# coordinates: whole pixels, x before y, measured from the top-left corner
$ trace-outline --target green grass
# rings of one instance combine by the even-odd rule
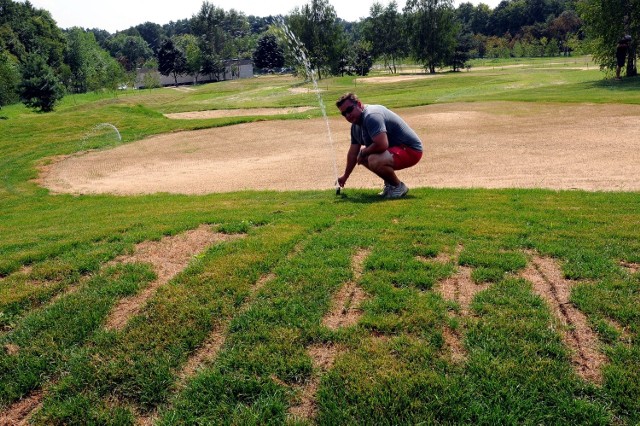
[[[38,167],[53,156],[128,143],[153,134],[278,118],[250,117],[187,121],[165,119],[163,113],[210,109],[317,105],[315,94],[296,94],[288,90],[302,83],[289,75],[201,85],[188,92],[165,89],[67,96],[52,114],[37,114],[19,106],[3,107],[0,137],[0,369],[0,410],[39,389],[48,389],[32,421],[37,424],[134,424],[137,416],[157,414],[157,424],[301,424],[286,413],[300,398],[301,387],[318,378],[316,424],[640,424],[640,274],[627,272],[619,262],[640,263],[640,198],[637,193],[530,190],[491,190],[413,188],[407,199],[381,203],[371,190],[351,190],[339,198],[330,191],[285,192],[254,191],[206,195],[86,196],[54,195],[33,183]],[[334,115],[333,100],[345,91],[354,90],[367,102],[406,107],[442,102],[514,101],[580,103],[638,103],[639,79],[610,82],[597,69],[578,70],[540,65],[509,68],[502,63],[486,70],[441,74],[434,78],[372,84],[347,76],[320,81],[328,113]],[[123,330],[107,331],[102,324],[117,302],[144,289],[155,277],[146,264],[107,265],[116,256],[130,252],[136,243],[181,233],[205,223],[243,238],[211,246],[151,299]],[[566,277],[576,281],[570,298],[596,332],[607,359],[601,384],[581,380],[572,365],[570,349],[565,346],[551,309],[518,274],[526,267],[531,251],[556,259]],[[367,294],[357,326],[332,331],[321,324],[338,289],[353,278],[351,257],[364,248],[368,254],[358,284]],[[470,268],[473,282],[488,286],[474,297],[468,316],[436,291],[438,285],[462,267]],[[177,377],[187,361],[213,330],[224,330],[225,341],[219,353],[184,383]],[[334,345],[341,349],[329,371],[316,369],[306,349],[315,345]],[[458,332],[466,355],[462,362],[452,361],[444,337],[449,328]],[[100,122],[116,125],[124,140],[118,143],[109,132],[90,134]],[[258,291],[254,289],[264,276],[272,277]],[[289,119],[320,115],[318,109]],[[435,260],[441,255],[455,255],[450,261]]]

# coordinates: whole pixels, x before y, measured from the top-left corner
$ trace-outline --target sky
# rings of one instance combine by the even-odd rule
[[[98,28],[114,33],[147,22],[163,25],[173,21],[190,18],[200,10],[204,0],[180,0],[176,1],[146,0],[29,0],[34,7],[49,11],[59,27],[64,29],[76,26],[84,28]],[[211,4],[226,11],[234,9],[248,15],[264,17],[271,15],[287,15],[295,8],[310,3],[310,0],[208,0]],[[376,0],[328,0],[340,18],[349,21],[356,21],[369,15],[369,9]],[[499,0],[482,0],[492,8],[498,4]],[[400,12],[404,6],[406,0],[396,0]],[[392,0],[377,0],[381,4],[385,6]],[[471,0],[476,5],[481,0]],[[456,0],[456,4],[462,0]]]

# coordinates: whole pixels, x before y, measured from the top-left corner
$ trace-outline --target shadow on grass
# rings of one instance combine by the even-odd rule
[[[361,190],[348,191],[342,190],[340,195],[336,195],[336,199],[343,202],[347,202],[359,204],[369,204],[381,202],[394,202],[399,201],[405,199],[412,199],[417,198],[410,194],[409,194],[399,199],[387,199],[383,198],[373,191],[369,192],[359,191]]]
[[[640,88],[640,76],[633,77],[623,77],[620,81],[613,78],[606,78],[599,80],[590,82],[584,84],[591,88],[596,88],[609,90],[613,90],[621,92],[637,92]]]

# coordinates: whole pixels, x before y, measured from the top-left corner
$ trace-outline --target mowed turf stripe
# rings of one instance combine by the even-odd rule
[[[176,398],[171,409],[161,414],[160,424],[215,424],[223,421],[230,424],[267,423],[276,424],[286,422],[289,416],[288,411],[299,385],[313,377],[313,362],[306,349],[327,329],[321,326],[322,317],[331,309],[332,296],[343,284],[352,278],[351,258],[360,247],[371,243],[352,230],[339,224],[310,236],[309,241],[287,262],[274,269],[275,277],[266,284],[251,306],[232,322],[226,342],[214,365],[196,375]]]
[[[473,424],[494,424],[508,418],[515,424],[610,424],[611,420],[603,405],[598,405],[593,399],[593,390],[589,384],[579,379],[572,367],[570,350],[563,343],[561,334],[554,325],[556,321],[550,308],[533,290],[531,284],[521,279],[508,278],[477,295],[471,308],[478,319],[469,328],[466,338],[469,354],[464,380],[469,390],[467,416]]]
[[[428,240],[414,229],[406,229],[404,220],[400,219],[398,226],[381,235],[373,246],[360,283],[370,297],[362,307],[363,315],[359,321],[360,331],[345,342],[346,349],[336,359],[333,367],[322,378],[317,393],[317,424],[411,424],[436,422],[439,412],[453,401],[443,391],[452,384],[447,378],[460,368],[450,363],[443,342],[442,332],[447,319],[446,302],[430,287],[440,279],[445,279],[455,271],[448,265],[432,264],[416,258],[427,244],[443,248],[452,244],[445,235]],[[441,253],[435,252],[433,258]]]
[[[99,270],[103,262],[122,250],[125,244],[121,242],[80,244],[65,252],[61,255],[40,261],[0,279],[0,329],[11,330],[19,321],[25,312],[44,305],[50,301],[56,296],[63,295],[65,291],[71,287],[79,285],[81,281]]]
[[[122,424],[134,423],[136,416],[147,415],[167,401],[180,377],[180,371],[191,355],[204,343],[211,332],[233,316],[251,292],[252,286],[295,246],[309,232],[308,228],[295,225],[268,225],[252,230],[245,239],[213,246],[194,263],[168,284],[160,289],[138,315],[131,320],[122,331],[102,331],[96,334],[83,354],[70,362],[70,373],[50,391],[37,418],[44,423],[96,421],[105,418],[119,418]]]
[[[100,326],[110,309],[118,299],[134,293],[154,278],[148,266],[132,264],[111,267],[89,280],[83,288],[58,300],[50,305],[27,315],[15,328],[0,339],[0,346],[12,345],[17,349],[9,353],[5,351],[0,352],[0,405],[4,407],[42,385],[51,376],[59,374],[70,354],[81,345]]]

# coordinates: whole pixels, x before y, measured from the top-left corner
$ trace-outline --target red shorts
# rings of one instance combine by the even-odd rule
[[[404,145],[391,147],[387,150],[393,155],[393,163],[394,161],[393,170],[399,170],[413,166],[419,162],[422,156],[423,152],[410,148]]]

